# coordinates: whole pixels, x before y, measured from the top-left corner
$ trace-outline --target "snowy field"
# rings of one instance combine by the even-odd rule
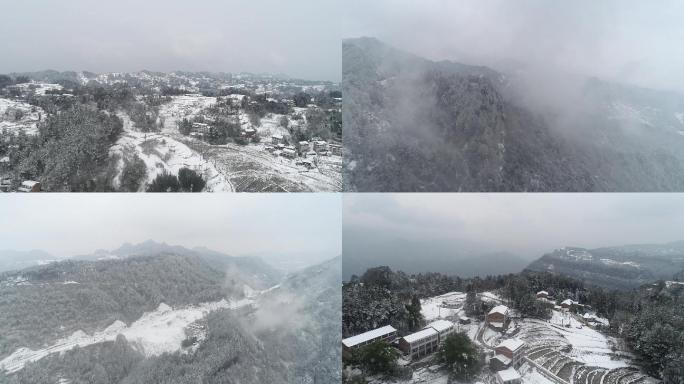
[[[181,168],[190,168],[201,174],[207,182],[206,190],[214,192],[228,192],[233,191],[231,183],[217,169],[215,165],[185,144],[164,133],[144,133],[136,130],[128,115],[119,112],[118,116],[124,121],[124,130],[116,144],[110,148],[110,155],[119,155],[118,172],[113,183],[115,187],[119,186],[125,158],[131,159],[135,153],[145,162],[147,170],[147,178],[145,183],[151,183],[157,176],[165,171],[172,174],[176,175]]]
[[[439,319],[452,319],[457,317],[463,306],[465,300],[466,294],[462,292],[450,292],[450,293],[421,300],[421,312],[427,322]]]
[[[41,108],[19,101],[4,98],[0,98],[0,132],[7,130],[9,133],[16,134],[23,129],[26,134],[31,135],[37,134],[37,125],[41,118],[45,118],[46,114]]]
[[[163,303],[154,311],[146,313],[139,319],[128,326],[121,321],[116,321],[102,331],[89,335],[82,331],[77,331],[67,338],[59,340],[50,346],[39,350],[33,350],[26,348],[21,348],[0,362],[0,369],[11,373],[22,369],[26,363],[37,361],[51,354],[64,352],[77,346],[82,347],[102,342],[115,340],[118,335],[122,335],[140,352],[149,357],[180,350],[182,341],[186,338],[186,328],[191,324],[203,318],[210,312],[222,309],[236,309],[248,306],[255,302],[251,299],[243,299],[236,301],[228,301],[224,300],[175,309]]]

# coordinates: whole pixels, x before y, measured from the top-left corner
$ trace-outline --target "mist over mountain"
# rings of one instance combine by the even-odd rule
[[[673,242],[664,244],[650,244],[630,245],[589,249],[577,247],[565,247],[546,254],[528,265],[526,269],[533,271],[558,273],[594,285],[612,289],[633,289],[647,283],[651,283],[657,280],[672,280],[682,276],[684,269],[684,242]]]
[[[409,274],[438,271],[444,274],[465,277],[493,275],[519,272],[530,262],[511,252],[489,250],[484,246],[475,242],[443,240],[437,240],[425,241],[421,239],[411,239],[387,233],[375,232],[370,235],[366,230],[347,228],[344,233],[343,244],[344,252],[343,277],[346,281],[353,275],[361,276],[368,268],[380,266],[388,266],[395,270],[401,270]]]
[[[0,272],[23,269],[24,268],[42,263],[47,263],[58,258],[42,250],[19,251],[13,250],[0,250]]]
[[[345,160],[345,189],[352,191],[684,191],[684,95],[607,82],[601,79],[563,74],[547,68],[530,67],[510,73],[501,73],[486,67],[466,65],[447,61],[435,62],[395,49],[374,38],[360,38],[343,40],[343,113],[345,146],[349,152]]]
[[[302,382],[332,383],[340,381],[340,349],[328,347],[341,343],[341,299],[341,257],[336,258],[288,275],[278,274],[269,266],[255,258],[232,257],[200,247],[192,249],[147,241],[136,245],[126,244],[112,251],[101,251],[71,259],[0,274],[0,382],[17,383],[91,382],[96,383],[185,383],[266,382],[279,383]]]

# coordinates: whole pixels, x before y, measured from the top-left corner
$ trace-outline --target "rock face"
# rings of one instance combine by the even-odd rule
[[[528,103],[531,87],[516,77],[508,77],[487,68],[448,62],[432,62],[392,48],[371,37],[343,41],[343,104],[344,143],[348,153],[345,162],[345,189],[349,191],[621,191],[684,190],[684,174],[684,162],[678,150],[684,149],[684,122],[678,132],[675,110],[684,110],[684,97],[639,89],[612,85],[593,79],[576,79],[579,103],[560,97],[562,107]]]

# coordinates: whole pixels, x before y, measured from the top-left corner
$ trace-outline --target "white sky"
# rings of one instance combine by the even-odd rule
[[[188,247],[203,246],[233,255],[261,253],[276,254],[280,253],[318,255],[318,260],[323,261],[341,254],[341,194],[98,194],[4,194],[0,199],[0,249],[26,250],[40,249],[60,257],[88,254],[97,249],[112,250],[125,242],[138,243],[149,239]]]
[[[483,252],[508,251],[530,259],[538,258],[545,253],[564,246],[577,246],[589,248],[645,243],[661,243],[684,240],[684,194],[659,194],[655,193],[637,194],[602,193],[590,194],[479,194],[457,193],[429,194],[405,194],[345,194],[343,201],[343,227],[368,236],[390,233],[401,238],[425,242],[425,252],[430,252],[431,243],[436,240],[467,244],[480,244]],[[345,244],[353,239],[345,238]]]
[[[341,0],[300,0],[292,1],[270,0],[147,0],[143,1],[125,0],[64,0],[0,1],[0,73],[33,71],[46,69],[103,72],[137,71],[144,69],[167,72],[177,70],[227,72],[257,72],[282,73],[306,79],[339,81],[341,76],[340,19]]]
[[[373,36],[393,45],[434,60],[448,59],[471,64],[490,65],[507,59],[536,66],[546,66],[571,73],[592,75],[607,79],[655,88],[684,91],[684,2],[677,0],[645,1],[641,0],[586,0],[564,1],[530,0],[373,0],[347,0],[343,9],[343,37]]]

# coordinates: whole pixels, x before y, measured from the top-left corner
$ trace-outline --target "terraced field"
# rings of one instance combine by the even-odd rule
[[[619,357],[612,351],[607,338],[595,330],[581,326],[571,321],[571,327],[562,327],[555,323],[553,319],[549,322],[528,319],[518,324],[519,330],[518,337],[527,343],[527,358],[551,374],[557,383],[584,384],[650,384],[658,381],[642,373],[636,368],[630,365],[630,362]]]

